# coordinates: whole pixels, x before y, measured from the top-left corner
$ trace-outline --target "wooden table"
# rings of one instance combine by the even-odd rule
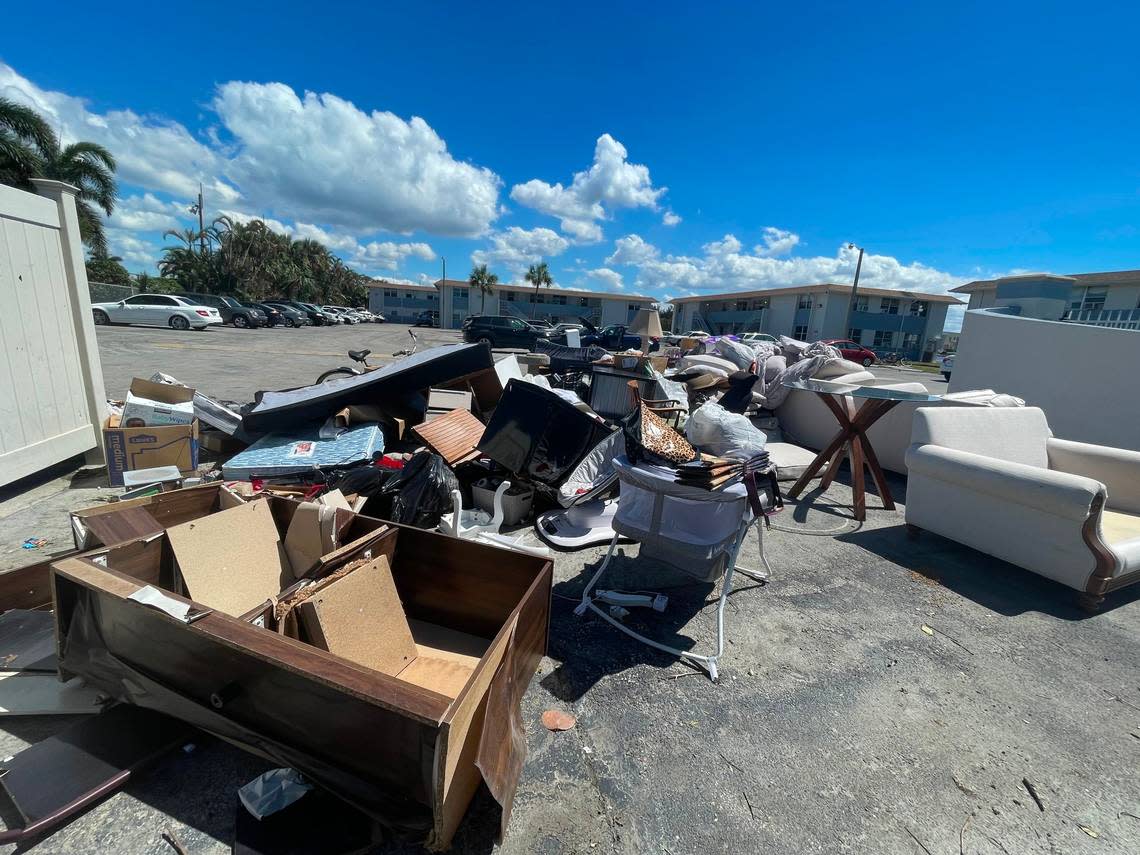
[[[856,387],[810,380],[786,383],[791,388],[816,394],[834,415],[839,425],[839,430],[830,442],[823,448],[786,495],[793,499],[799,496],[822,467],[827,466],[821,485],[825,491],[832,483],[845,456],[850,457],[854,514],[855,520],[864,521],[866,517],[866,489],[864,465],[870,472],[884,509],[894,511],[895,505],[883,471],[866,433],[872,425],[899,403],[904,401],[930,403],[940,400],[938,396],[860,386]],[[856,397],[866,399],[857,409],[854,403]]]

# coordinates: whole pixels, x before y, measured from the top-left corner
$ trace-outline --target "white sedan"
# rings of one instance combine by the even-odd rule
[[[96,325],[117,324],[135,324],[167,326],[177,330],[185,330],[192,327],[200,330],[212,325],[221,325],[223,321],[217,309],[197,304],[186,298],[170,295],[149,293],[134,295],[118,302],[106,302],[91,304]]]

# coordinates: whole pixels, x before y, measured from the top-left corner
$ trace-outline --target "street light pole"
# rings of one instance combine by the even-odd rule
[[[856,299],[864,251],[863,247],[857,247],[853,244],[849,243],[847,248],[852,249],[858,248],[859,252],[848,308],[846,322],[846,326],[844,338],[849,338],[852,325],[852,320]]]

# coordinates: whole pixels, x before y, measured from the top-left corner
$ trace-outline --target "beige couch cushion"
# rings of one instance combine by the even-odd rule
[[[915,413],[910,438],[914,444],[930,444],[972,453],[1003,461],[1048,469],[1049,465],[1047,443],[1051,433],[1043,411],[1038,408],[941,407],[919,407]]]
[[[1102,512],[1101,527],[1102,535],[1108,544],[1114,546],[1130,540],[1140,539],[1140,515],[1136,515],[1105,510]]]

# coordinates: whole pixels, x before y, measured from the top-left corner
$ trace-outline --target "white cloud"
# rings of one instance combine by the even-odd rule
[[[512,276],[518,278],[528,265],[562,254],[571,243],[550,229],[540,227],[528,230],[515,226],[491,235],[489,248],[476,250],[471,256],[472,263],[476,265],[486,264],[492,268],[500,266],[506,268]]]
[[[763,245],[757,245],[754,249],[755,254],[759,256],[775,257],[788,254],[800,241],[800,237],[793,232],[770,226],[763,229]]]
[[[118,176],[122,181],[151,190],[165,191],[185,197],[197,196],[199,180],[206,184],[206,194],[217,202],[231,203],[239,197],[235,188],[220,180],[222,159],[218,152],[196,139],[181,124],[159,117],[141,116],[129,110],[114,110],[101,114],[90,112],[84,100],[64,93],[42,89],[0,61],[0,95],[33,107],[47,118],[66,143],[81,140],[96,142],[108,148],[116,158]]]
[[[587,289],[600,285],[603,290],[614,291],[620,291],[624,289],[624,283],[621,274],[611,269],[605,268],[599,268],[586,271],[586,275],[588,282],[585,284]]]
[[[498,214],[499,178],[490,170],[456,160],[448,151],[445,141],[419,116],[407,121],[387,111],[365,112],[336,95],[305,92],[303,98],[284,83],[227,82],[219,87],[212,106],[233,138],[235,152],[225,165],[226,173],[258,207],[365,232],[381,229],[403,233],[421,230],[440,235],[475,236],[485,232]]]
[[[614,241],[615,251],[604,260],[607,265],[633,265],[642,264],[658,257],[659,251],[656,247],[648,243],[637,234],[631,234]]]
[[[661,219],[664,226],[671,227],[678,225],[683,220],[680,216],[671,211],[666,211]]]
[[[428,261],[434,260],[437,256],[427,243],[420,242],[410,243],[397,243],[389,241],[374,241],[363,245],[351,256],[350,261],[366,271],[375,269],[386,270],[395,270],[407,257],[413,257]]]
[[[606,132],[596,142],[593,164],[587,170],[575,173],[568,188],[559,183],[552,185],[537,178],[514,186],[510,198],[521,204],[560,219],[562,230],[580,242],[594,242],[601,239],[602,231],[597,221],[604,220],[613,209],[646,207],[655,212],[658,208],[658,200],[668,188],[654,188],[647,166],[628,162],[628,152],[622,144]]]
[[[668,290],[672,293],[729,292],[736,290],[754,290],[824,283],[849,284],[853,276],[858,253],[844,244],[831,256],[776,258],[742,251],[741,241],[729,233],[723,239],[705,245],[703,257],[671,256],[642,263],[636,281],[639,289]],[[964,279],[916,262],[905,264],[892,256],[868,254],[864,257],[860,285],[939,294],[962,283]]]
[[[195,199],[202,181],[208,214],[220,209],[249,208],[280,219],[327,223],[364,235],[380,230],[406,234],[419,230],[441,235],[474,237],[485,233],[499,214],[500,179],[490,170],[454,159],[442,138],[421,118],[403,119],[387,111],[365,112],[335,95],[306,92],[302,98],[285,84],[232,82],[220,85],[211,104],[222,124],[198,138],[180,124],[162,117],[142,116],[129,110],[91,111],[84,99],[41,88],[0,62],[0,94],[36,108],[61,132],[65,142],[83,139],[104,144],[116,157],[120,181],[145,189]]]
[[[146,193],[141,196],[137,195],[120,198],[108,223],[112,227],[125,230],[144,231],[161,231],[178,228],[192,217],[188,203],[173,201],[169,202],[161,200],[151,193]]]
[[[161,247],[150,243],[132,232],[112,227],[107,227],[106,232],[110,255],[122,257],[124,265],[133,272],[141,271],[154,272],[157,260],[161,257]]]

